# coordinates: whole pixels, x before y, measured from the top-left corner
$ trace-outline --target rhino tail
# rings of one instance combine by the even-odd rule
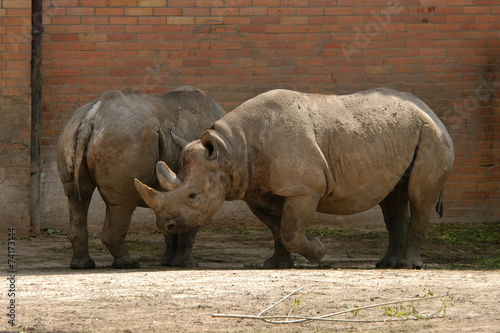
[[[441,219],[443,216],[443,190],[442,190],[439,195],[438,201],[436,205],[436,211]]]
[[[76,197],[79,202],[81,200],[79,176],[82,170],[84,163],[84,159],[86,152],[88,143],[92,134],[93,129],[94,125],[94,117],[99,109],[101,104],[101,100],[99,100],[91,106],[87,114],[82,121],[79,127],[78,126],[76,141],[74,157],[74,174]]]

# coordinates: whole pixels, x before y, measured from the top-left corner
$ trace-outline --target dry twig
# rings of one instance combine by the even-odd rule
[[[397,318],[381,320],[365,320],[343,319],[332,319],[331,317],[351,312],[357,312],[361,310],[377,307],[412,302],[417,302],[432,299],[454,296],[457,293],[434,296],[429,296],[421,298],[416,298],[382,303],[361,307],[359,307],[347,310],[316,317],[292,316],[287,315],[275,316],[263,316],[263,314],[274,308],[292,295],[303,289],[304,288],[300,288],[289,294],[271,306],[261,312],[257,316],[247,315],[225,314],[214,314],[214,317],[236,318],[245,319],[251,319],[262,320],[270,323],[281,324],[300,323],[314,321],[352,322],[367,323],[418,320],[441,318],[438,311],[431,315],[412,316],[408,316],[404,318]],[[285,321],[277,319],[286,319]]]

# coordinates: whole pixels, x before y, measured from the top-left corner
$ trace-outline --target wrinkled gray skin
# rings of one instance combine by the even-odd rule
[[[363,212],[378,204],[382,209],[390,239],[387,253],[378,263],[376,267],[419,268],[423,266],[420,253],[433,207],[436,203],[441,204],[440,195],[453,164],[454,154],[450,136],[437,116],[420,100],[413,95],[384,88],[340,96],[308,94],[285,90],[275,90],[260,95],[246,102],[217,122],[196,141],[190,143],[184,148],[182,166],[178,176],[162,163],[157,164],[157,174],[166,192],[157,191],[136,180],[136,186],[146,202],[156,213],[158,226],[166,233],[184,232],[198,226],[217,211],[225,200],[245,200],[254,214],[272,229],[275,245],[274,255],[264,263],[264,268],[284,268],[294,266],[290,253],[299,253],[314,263],[319,263],[325,252],[323,244],[316,238],[306,236],[305,232],[316,211],[332,214],[345,215]]]
[[[59,140],[58,163],[59,175],[68,198],[70,219],[69,236],[73,249],[73,255],[70,267],[74,269],[94,268],[96,263],[89,257],[88,246],[87,214],[93,191],[97,187],[106,205],[106,213],[102,233],[102,240],[114,257],[113,268],[138,268],[138,261],[131,258],[125,244],[125,240],[130,224],[132,214],[137,206],[147,207],[134,187],[134,177],[153,187],[158,187],[154,165],[160,160],[165,162],[174,170],[179,170],[181,149],[174,143],[169,131],[171,130],[189,140],[194,140],[215,121],[226,114],[207,94],[192,87],[183,87],[168,93],[160,95],[149,95],[130,89],[106,92],[94,101],[82,107],[77,111],[63,130]],[[165,237],[166,249],[161,261],[162,265],[175,266],[197,266],[191,252],[197,229],[195,227],[177,234],[171,233]]]

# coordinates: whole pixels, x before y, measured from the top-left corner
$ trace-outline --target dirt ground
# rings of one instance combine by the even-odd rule
[[[99,268],[89,271],[74,271],[69,269],[71,247],[65,235],[51,229],[41,236],[24,238],[16,240],[15,309],[15,326],[9,325],[7,315],[0,321],[0,331],[71,332],[341,332],[500,332],[500,311],[498,307],[500,296],[500,269],[482,269],[484,263],[498,262],[498,224],[485,227],[468,226],[466,231],[447,226],[434,226],[422,253],[426,268],[422,270],[378,270],[373,268],[387,247],[387,236],[384,229],[316,230],[311,233],[320,236],[328,251],[322,266],[309,265],[302,257],[294,256],[296,268],[287,270],[264,270],[259,268],[272,253],[272,239],[269,231],[264,229],[233,229],[200,231],[193,251],[201,266],[195,269],[179,269],[163,267],[159,264],[163,249],[162,236],[157,233],[132,233],[128,239],[128,248],[140,260],[141,268],[132,270],[115,270],[111,268],[112,258],[96,235],[91,237],[91,254]],[[332,317],[348,321],[277,324],[252,319],[217,317],[213,314],[256,316],[272,305],[276,306],[262,315],[269,316],[285,315],[315,317],[355,308],[433,295],[449,294],[454,296],[375,307]],[[409,316],[433,314],[445,308],[442,318],[399,321],[385,321],[398,318],[386,312],[400,312],[401,320]],[[8,312],[8,280],[1,291],[1,308]],[[478,229],[476,243],[467,237]],[[277,301],[295,291],[293,295],[276,305]],[[3,259],[2,266],[7,268],[7,260]],[[1,248],[8,248],[4,241]]]

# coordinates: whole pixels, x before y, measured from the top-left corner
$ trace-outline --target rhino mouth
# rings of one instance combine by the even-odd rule
[[[161,220],[157,221],[157,225],[163,233],[168,234],[172,234],[179,233],[179,229],[185,229],[183,228],[184,222],[180,217],[166,217],[168,218],[164,218]]]

